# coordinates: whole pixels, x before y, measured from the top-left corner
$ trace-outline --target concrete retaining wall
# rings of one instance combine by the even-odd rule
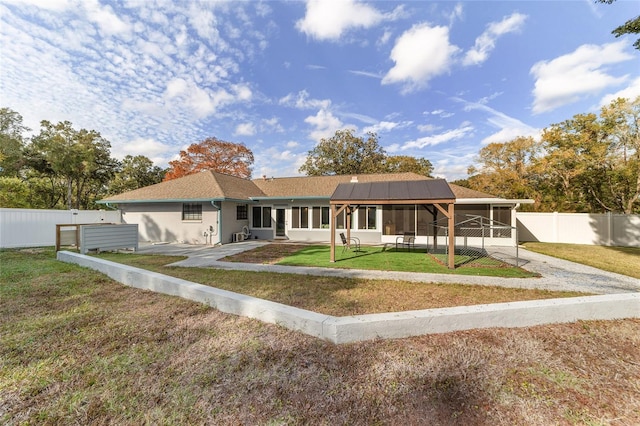
[[[492,304],[344,317],[334,317],[231,292],[96,258],[61,250],[57,255],[59,260],[94,269],[125,285],[181,297],[209,305],[223,312],[247,317],[279,325],[339,344],[381,338],[397,338],[470,329],[502,327],[525,327],[544,324],[571,322],[579,320],[605,320],[640,317],[640,293],[633,293]]]

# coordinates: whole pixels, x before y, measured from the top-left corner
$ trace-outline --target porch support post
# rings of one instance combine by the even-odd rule
[[[331,245],[330,254],[330,262],[333,263],[335,262],[335,242],[336,220],[337,214],[336,209],[336,205],[331,203],[331,213],[330,236]]]
[[[447,210],[438,204],[434,204],[435,207],[447,217],[448,221],[448,269],[455,269],[455,255],[454,251],[455,245],[455,222],[454,203],[449,203]]]
[[[455,223],[454,204],[450,203],[448,206],[448,224],[449,244],[448,269],[455,269],[455,255],[454,251],[455,247]]]
[[[348,205],[346,209],[346,231],[347,245],[350,250],[350,243],[351,239],[350,235],[351,223],[351,218],[352,210],[350,205]]]

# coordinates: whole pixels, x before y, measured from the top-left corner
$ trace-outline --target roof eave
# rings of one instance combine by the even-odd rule
[[[259,201],[275,201],[284,200],[288,201],[295,200],[329,200],[331,196],[279,196],[275,197],[251,197],[252,200]]]
[[[432,204],[448,204],[455,203],[456,199],[389,199],[385,200],[375,199],[368,200],[360,199],[362,200],[354,199],[332,199],[329,204],[339,204],[362,205],[391,205]]]
[[[213,197],[209,198],[201,198],[167,199],[145,199],[141,200],[137,199],[125,200],[100,200],[95,202],[98,204],[123,204],[146,203],[171,203],[200,202],[223,201],[238,202],[245,203],[249,203],[254,202],[250,199],[240,199],[224,197]]]
[[[536,201],[532,199],[514,199],[492,198],[457,198],[455,203],[458,204],[532,204]]]

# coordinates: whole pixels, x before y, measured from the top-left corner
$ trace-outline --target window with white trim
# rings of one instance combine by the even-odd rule
[[[292,207],[292,228],[297,229],[309,229],[309,207],[303,206]]]
[[[271,217],[271,207],[263,206],[254,206],[252,210],[252,228],[272,228]]]
[[[329,229],[330,225],[330,207],[312,207],[312,229]]]
[[[365,229],[372,230],[376,229],[376,214],[377,210],[375,206],[362,206],[357,210],[358,224],[358,229]]]

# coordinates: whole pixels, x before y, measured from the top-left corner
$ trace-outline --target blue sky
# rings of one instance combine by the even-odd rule
[[[296,176],[308,152],[322,137],[330,137],[338,129],[353,129],[360,135],[374,130],[387,153],[427,158],[435,165],[435,175],[452,180],[463,177],[480,149],[489,142],[505,142],[517,136],[538,136],[543,128],[581,113],[594,112],[615,97],[640,97],[640,52],[633,48],[634,37],[615,38],[610,31],[639,13],[639,1],[618,1],[610,6],[589,1],[534,1],[398,2],[341,0],[213,2],[203,1],[0,0],[0,105],[21,112],[26,125],[38,132],[40,120],[71,121],[75,127],[97,130],[111,142],[113,157],[144,154],[162,168],[190,144],[211,136],[247,145],[255,155],[253,176]]]

